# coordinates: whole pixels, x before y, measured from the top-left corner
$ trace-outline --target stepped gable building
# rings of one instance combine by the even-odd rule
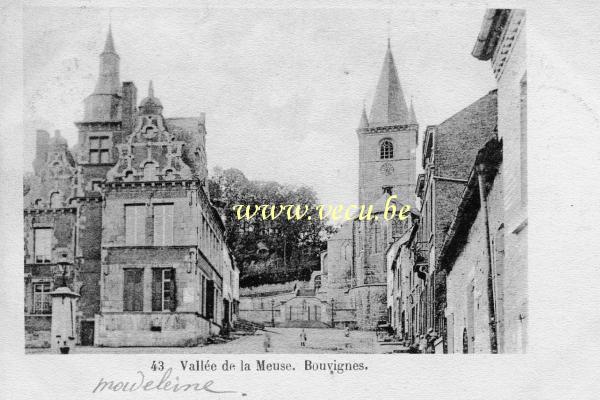
[[[67,284],[80,295],[76,310],[77,344],[114,346],[137,345],[183,345],[196,343],[234,319],[232,313],[238,301],[237,270],[223,239],[224,228],[221,218],[207,196],[206,184],[207,170],[205,144],[206,132],[204,114],[193,118],[163,118],[163,105],[155,96],[151,82],[147,97],[137,106],[137,87],[131,82],[120,82],[119,73],[120,58],[115,49],[111,27],[101,54],[98,80],[92,94],[85,99],[83,120],[75,123],[79,132],[77,145],[71,149],[58,131],[52,139],[46,131],[37,131],[34,174],[25,185],[24,207],[25,233],[25,309],[26,346],[50,346],[51,301],[48,294],[59,283],[64,268]],[[223,302],[223,293],[227,293],[227,303]],[[229,278],[223,283],[225,272]]]

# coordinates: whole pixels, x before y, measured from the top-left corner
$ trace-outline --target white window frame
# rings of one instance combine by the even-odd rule
[[[52,281],[39,281],[32,283],[33,302],[32,309],[32,314],[50,314],[52,307],[52,300],[49,294],[52,290]],[[41,285],[43,288],[47,288],[47,290],[42,290],[41,292],[37,292],[35,288]],[[48,304],[48,307],[43,307],[43,304]],[[41,308],[37,306],[38,304],[42,305]]]

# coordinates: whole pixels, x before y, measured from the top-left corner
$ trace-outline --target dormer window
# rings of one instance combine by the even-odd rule
[[[102,181],[98,180],[93,180],[91,183],[91,191],[94,192],[99,192],[101,191],[101,187]]]
[[[156,180],[157,170],[155,163],[151,162],[147,162],[144,166],[143,175],[144,173],[144,180],[148,181],[152,181]]]
[[[111,162],[109,155],[110,144],[108,136],[91,136],[89,140],[89,162],[92,164],[102,164]]]
[[[50,197],[50,207],[53,208],[58,208],[62,207],[63,199],[60,193],[58,192],[53,192]]]

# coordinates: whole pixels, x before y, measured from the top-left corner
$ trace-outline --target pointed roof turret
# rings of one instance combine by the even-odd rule
[[[108,53],[117,54],[115,49],[114,42],[112,34],[112,29],[111,24],[109,24],[109,28],[104,48],[103,53]]]
[[[371,126],[408,125],[409,117],[409,113],[404,96],[391,50],[390,42],[388,38],[388,45],[383,65],[377,86],[369,120]]]
[[[414,109],[413,103],[413,99],[411,98],[410,108],[409,113],[409,124],[418,124],[416,116]]]
[[[119,76],[119,68],[120,58],[115,49],[111,26],[110,24],[104,47],[104,49],[100,55],[99,72],[95,88],[92,94],[85,99],[84,122],[96,122],[120,120],[120,110],[119,106],[120,96],[120,88],[121,84]]]
[[[161,114],[163,108],[162,104],[159,99],[154,96],[154,92],[153,83],[151,79],[149,82],[148,93],[147,97],[143,99],[140,104],[139,109],[142,114]]]
[[[360,120],[358,129],[368,128],[369,126],[368,118],[367,117],[366,108],[364,104],[363,103],[363,107]]]

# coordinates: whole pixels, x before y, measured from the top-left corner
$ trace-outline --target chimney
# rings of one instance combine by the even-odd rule
[[[123,82],[122,87],[122,129],[124,132],[125,137],[129,135],[135,123],[135,116],[137,104],[137,88],[133,82]]]
[[[48,132],[44,130],[36,130],[36,145],[35,158],[33,164],[34,168],[34,172],[37,174],[43,167],[47,161],[49,146],[50,136]]]

